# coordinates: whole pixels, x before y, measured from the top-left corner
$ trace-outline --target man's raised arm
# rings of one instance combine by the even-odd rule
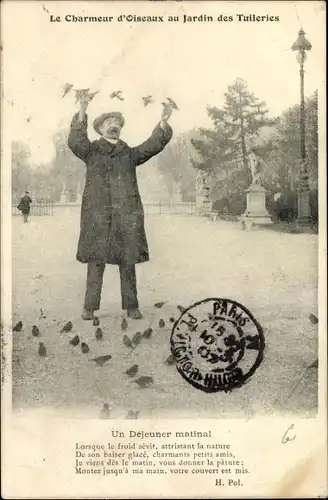
[[[68,146],[75,155],[79,158],[85,161],[89,153],[91,143],[87,135],[87,126],[88,124],[86,111],[89,103],[89,98],[87,95],[80,98],[80,108],[79,113],[75,114],[72,120],[69,134],[68,139]]]
[[[133,161],[136,166],[140,165],[144,163],[152,157],[156,155],[161,152],[169,141],[171,140],[173,133],[171,126],[168,124],[168,120],[172,113],[172,109],[163,109],[160,123],[155,127],[151,136],[144,142],[140,145],[132,148],[132,155]]]

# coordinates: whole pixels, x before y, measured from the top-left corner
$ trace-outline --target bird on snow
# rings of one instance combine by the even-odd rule
[[[103,407],[100,413],[100,419],[109,419],[110,417],[110,412],[109,405],[106,403],[104,403]]]
[[[165,327],[165,323],[163,319],[160,319],[158,325],[159,323],[159,327],[161,328]]]
[[[139,368],[137,364],[136,364],[132,366],[127,370],[126,370],[125,374],[126,374],[131,377],[134,377],[137,373]]]
[[[177,306],[177,307],[180,312],[183,313],[184,313],[186,309],[180,305]]]
[[[161,301],[163,302],[158,302],[154,304],[154,307],[159,308],[160,308],[168,301]]]
[[[127,329],[128,327],[128,323],[126,319],[127,318],[123,318],[121,324],[121,330],[123,330],[123,331]]]
[[[73,325],[71,321],[67,322],[64,326],[61,331],[61,333],[67,333],[71,331],[73,327]]]
[[[40,334],[39,328],[35,325],[33,325],[32,330],[32,335],[35,336],[39,336]]]
[[[87,343],[83,342],[81,344],[81,349],[83,353],[88,353],[89,351],[89,345],[88,347]]]
[[[153,332],[152,328],[149,328],[145,330],[142,335],[143,337],[148,339],[149,338],[150,338]]]
[[[100,323],[99,318],[95,316],[93,319],[93,326],[98,326]]]
[[[139,385],[140,388],[145,388],[153,384],[153,378],[150,376],[142,376],[135,380],[134,381],[135,383]]]
[[[112,356],[108,354],[109,355],[103,355],[92,359],[90,360],[94,362],[99,366],[103,366],[106,362],[112,358]]]
[[[150,95],[142,97],[143,102],[145,107],[149,104],[153,102],[152,96]]]
[[[126,335],[124,335],[123,338],[123,344],[128,347],[133,347],[133,345],[131,339]]]
[[[136,332],[136,333],[132,338],[132,343],[135,345],[139,345],[141,340],[142,336],[141,332]]]
[[[101,328],[100,327],[96,329],[95,336],[96,340],[98,340],[98,341],[102,339],[103,337],[103,333]]]
[[[170,365],[172,365],[176,363],[176,357],[172,354],[171,353],[165,361],[165,364]]]
[[[174,317],[171,317],[169,318],[170,322],[174,323],[176,320]]]
[[[22,330],[23,326],[23,325],[22,321],[20,321],[14,326],[13,331],[18,332],[20,332]]]
[[[318,319],[314,314],[310,314],[309,317],[309,319],[312,324],[316,324],[318,323]]]
[[[140,412],[140,411],[129,410],[127,414],[126,419],[137,419]]]
[[[73,87],[73,84],[67,83],[63,86],[63,93],[62,98],[64,98],[70,91]]]
[[[116,98],[122,101],[125,99],[122,96],[122,91],[120,90],[118,91],[113,91],[110,95],[110,97],[111,99]]]
[[[79,343],[80,339],[78,335],[76,335],[76,336],[72,338],[69,342],[70,345],[77,346]]]
[[[47,355],[46,352],[46,348],[42,342],[41,343],[40,341],[39,346],[38,352],[39,356],[44,357]]]

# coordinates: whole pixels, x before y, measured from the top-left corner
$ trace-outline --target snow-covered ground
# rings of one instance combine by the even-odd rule
[[[86,267],[75,260],[80,216],[56,213],[48,217],[32,217],[27,225],[19,217],[13,217],[13,324],[22,319],[25,328],[19,333],[13,333],[13,403],[15,410],[33,409],[50,415],[58,411],[81,417],[97,417],[104,402],[108,402],[113,419],[124,417],[128,410],[140,410],[139,418],[238,417],[294,412],[306,416],[315,414],[317,404],[317,369],[309,368],[296,389],[295,384],[317,357],[317,327],[308,320],[310,313],[317,314],[317,235],[284,234],[264,229],[242,231],[238,224],[222,221],[210,222],[194,216],[150,215],[146,217],[146,227],[150,250],[150,262],[137,266],[139,300],[144,319],[140,321],[129,321],[128,336],[144,330],[152,323],[154,332],[151,338],[143,341],[131,354],[122,342],[119,276],[116,266],[107,266],[104,282],[101,309],[98,314],[105,338],[101,343],[94,339],[95,326],[80,317],[84,297]],[[171,316],[178,316],[177,303],[185,307],[207,297],[222,297],[234,299],[247,307],[263,327],[266,343],[263,362],[245,386],[230,393],[207,394],[194,388],[183,379],[174,367],[163,364],[170,351]],[[155,384],[143,390],[123,373],[133,364],[139,364],[139,375],[152,375]],[[76,334],[90,345],[90,353],[82,354],[80,346],[70,347],[69,340]],[[97,366],[89,359],[102,354],[111,354],[113,358],[102,367]],[[72,334],[61,334],[60,330],[69,319],[74,324]],[[41,358],[37,354],[39,341],[43,341],[47,350],[47,358]],[[31,336],[32,325],[40,326],[41,338]],[[154,302],[168,301],[161,309],[154,308]],[[166,327],[157,327],[159,318],[165,319]],[[41,308],[45,318],[39,317]]]

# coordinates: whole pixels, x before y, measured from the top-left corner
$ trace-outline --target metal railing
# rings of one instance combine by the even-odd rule
[[[42,201],[33,203],[30,206],[30,215],[35,216],[52,216],[54,212],[54,206],[52,202],[43,200]],[[19,199],[16,203],[14,201],[12,204],[12,214],[13,216],[22,215],[22,213],[17,207],[19,203]]]
[[[187,214],[191,215],[196,213],[196,204],[193,202],[180,202],[160,201],[155,202],[144,202],[143,205],[145,214]]]

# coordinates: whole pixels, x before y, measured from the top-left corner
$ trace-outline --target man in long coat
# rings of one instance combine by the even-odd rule
[[[106,264],[118,265],[120,273],[122,309],[127,311],[128,316],[138,320],[142,317],[138,303],[135,264],[149,261],[148,247],[144,225],[144,214],[136,177],[136,167],[144,163],[152,157],[161,152],[172,137],[172,129],[167,122],[173,110],[165,108],[162,113],[161,120],[147,140],[137,147],[130,147],[120,139],[120,133],[124,123],[124,118],[120,112],[105,113],[93,121],[93,127],[102,138],[92,142],[87,137],[87,108],[89,100],[87,95],[80,98],[80,112],[73,116],[67,145],[77,157],[84,161],[86,168],[86,181],[82,200],[80,230],[77,254],[77,260],[88,264],[83,319],[93,319],[94,311],[99,310],[104,270]]]
[[[25,193],[23,197],[20,200],[18,207],[17,207],[22,213],[24,221],[24,223],[27,223],[28,221],[28,217],[30,213],[30,204],[32,203],[32,199],[30,198],[29,193],[28,191],[25,191]]]

